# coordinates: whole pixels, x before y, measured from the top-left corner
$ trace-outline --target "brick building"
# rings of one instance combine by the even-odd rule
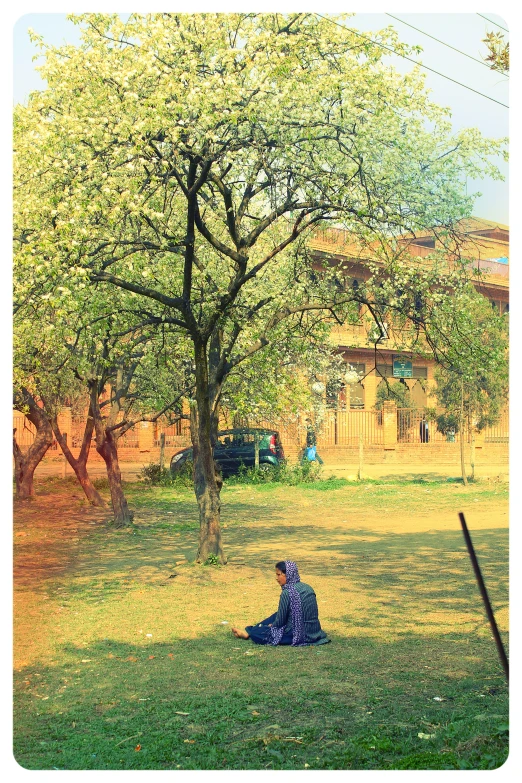
[[[383,376],[389,379],[398,379],[408,387],[414,402],[418,408],[436,404],[430,392],[433,382],[436,363],[426,358],[398,350],[394,347],[393,330],[389,329],[387,338],[379,341],[377,355],[371,332],[374,328],[369,318],[367,323],[354,326],[333,326],[332,340],[345,359],[363,378],[361,382],[342,389],[337,395],[329,395],[328,405],[355,410],[371,410],[375,404],[377,387],[383,380]],[[469,259],[470,266],[482,270],[475,283],[477,290],[491,301],[492,306],[507,314],[509,310],[509,227],[475,217],[462,221],[461,226],[465,233],[466,238],[461,251],[464,258]],[[367,266],[370,255],[369,251],[361,252],[351,240],[348,232],[338,229],[326,229],[316,233],[311,243],[316,258],[323,263],[336,264],[342,263],[347,277],[351,279],[352,285],[356,286],[370,276]],[[440,245],[433,233],[424,232],[413,241],[408,239],[408,250],[413,256],[425,257]]]

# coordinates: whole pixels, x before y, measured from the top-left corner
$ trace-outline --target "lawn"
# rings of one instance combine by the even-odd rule
[[[15,758],[27,769],[496,769],[508,754],[507,687],[460,530],[457,511],[465,512],[503,639],[507,645],[508,557],[507,487],[505,483],[399,482],[350,483],[340,480],[299,486],[227,484],[223,491],[223,533],[229,563],[223,567],[193,564],[197,538],[197,513],[192,491],[181,487],[147,488],[138,483],[126,485],[136,515],[134,527],[119,532],[106,524],[108,513],[88,508],[72,480],[39,482],[35,501],[15,506]],[[315,648],[261,647],[233,638],[229,626],[256,622],[276,609],[279,590],[272,567],[280,559],[296,559],[302,577],[317,592],[321,622],[333,643]]]

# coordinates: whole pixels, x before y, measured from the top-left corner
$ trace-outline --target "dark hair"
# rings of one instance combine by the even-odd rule
[[[275,569],[277,569],[283,573],[286,574],[286,565],[285,561],[281,561],[277,563],[276,562]]]

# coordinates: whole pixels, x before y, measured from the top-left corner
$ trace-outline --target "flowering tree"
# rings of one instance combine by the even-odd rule
[[[79,284],[101,288],[117,310],[121,291],[133,296],[145,324],[182,331],[191,344],[195,382],[192,408],[196,495],[200,512],[199,560],[215,553],[225,562],[220,535],[220,496],[211,453],[225,381],[241,366],[266,350],[284,325],[310,332],[323,314],[344,321],[360,294],[328,284],[337,273],[326,267],[320,281],[311,283],[312,260],[304,242],[316,225],[336,221],[362,240],[442,225],[455,240],[458,220],[470,211],[472,199],[464,194],[463,175],[496,174],[488,159],[502,144],[482,139],[475,129],[452,135],[446,112],[429,102],[419,71],[402,76],[381,64],[382,49],[313,14],[244,14],[175,14],[131,15],[125,24],[115,15],[88,14],[74,18],[83,27],[83,45],[48,50],[42,73],[50,86],[17,110],[16,135],[18,160],[16,225],[20,262],[29,278],[44,276],[72,293]],[[372,37],[406,51],[390,28]],[[405,307],[401,310],[408,325],[424,329],[427,323]],[[365,302],[383,305],[379,289],[366,286]]]
[[[507,351],[508,347],[506,318],[491,308],[488,301],[474,292],[470,292],[460,312],[455,312],[452,318],[447,318],[447,328],[457,331],[460,335],[459,350],[453,350],[446,363],[438,369],[435,378],[436,382],[434,393],[446,412],[437,419],[441,426],[452,426],[454,421],[460,434],[461,471],[463,482],[468,483],[465,462],[465,434],[468,430],[474,445],[474,433],[497,422],[507,402],[509,380]],[[478,352],[475,348],[477,340],[483,344],[484,350]],[[474,451],[472,447],[472,466],[474,474]]]

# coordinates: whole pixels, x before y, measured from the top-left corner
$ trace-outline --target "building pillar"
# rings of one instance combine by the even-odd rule
[[[384,401],[382,410],[383,422],[383,434],[384,450],[395,450],[397,443],[397,407],[394,401]]]
[[[483,429],[483,430],[475,432],[475,448],[477,449],[481,449],[484,447],[485,439],[485,429]]]
[[[368,374],[363,381],[364,390],[365,410],[370,410],[374,408],[376,401],[376,394],[377,386],[381,379],[374,370]]]
[[[58,425],[62,434],[67,436],[67,443],[70,447],[72,443],[72,414],[71,407],[65,407],[60,410],[58,417]]]
[[[154,446],[154,429],[152,423],[147,421],[141,421],[138,426],[138,444],[140,452],[151,452]]]

